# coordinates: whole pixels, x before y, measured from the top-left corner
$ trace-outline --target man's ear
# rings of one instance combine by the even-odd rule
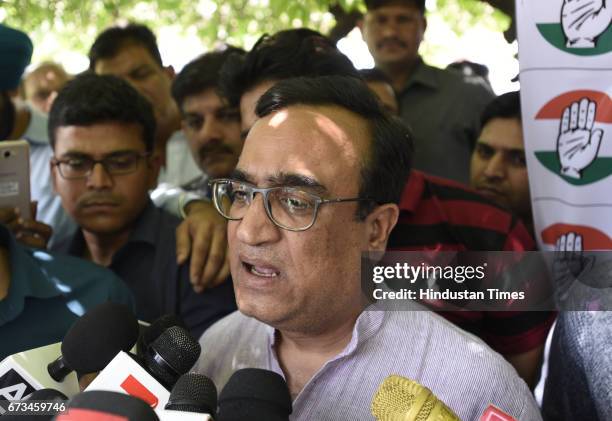
[[[147,177],[148,177],[147,183],[149,190],[153,190],[157,187],[158,183],[159,174],[161,165],[161,158],[157,152],[153,152],[152,156],[147,159],[148,173]]]
[[[356,20],[355,26],[357,26],[361,32],[363,38],[363,33],[364,17],[361,17]]]
[[[174,80],[174,79],[176,76],[175,70],[174,70],[173,66],[170,65],[163,68],[164,71],[169,78],[170,80]]]
[[[388,203],[377,207],[366,217],[367,233],[368,236],[367,241],[369,251],[385,251],[389,236],[392,230],[395,226],[399,217],[399,207],[395,204]]]

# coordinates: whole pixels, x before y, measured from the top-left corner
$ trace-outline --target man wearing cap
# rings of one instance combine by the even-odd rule
[[[418,53],[427,25],[424,0],[366,0],[367,13],[359,26],[377,67],[390,79],[398,97],[401,118],[411,126],[415,137],[414,168],[430,174],[444,177],[467,184],[469,180],[470,157],[474,142],[479,132],[479,116],[483,108],[492,99],[493,94],[480,85],[466,83],[458,72],[436,68],[425,64]]]

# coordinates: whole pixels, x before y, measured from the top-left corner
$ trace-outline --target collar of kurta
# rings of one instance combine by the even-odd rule
[[[126,244],[137,243],[156,246],[157,232],[156,227],[160,227],[161,210],[156,207],[150,199],[141,214],[137,217]],[[78,229],[72,238],[68,247],[68,254],[75,256],[82,257],[86,246],[85,240],[81,229]]]
[[[419,57],[412,73],[402,90],[402,92],[408,89],[414,85],[420,85],[428,87],[435,90],[439,89],[439,83],[435,69],[425,64],[421,57]]]

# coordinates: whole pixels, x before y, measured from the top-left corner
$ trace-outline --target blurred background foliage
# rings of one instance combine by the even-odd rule
[[[157,33],[161,28],[172,27],[180,34],[198,36],[204,45],[211,49],[221,42],[227,42],[247,48],[251,47],[260,35],[291,27],[308,26],[340,39],[352,29],[360,12],[364,11],[364,0],[132,0],[0,0],[0,21],[28,32],[37,46],[51,33],[61,48],[85,54],[97,33],[108,26],[134,20],[148,25]],[[510,27],[513,8],[513,0],[427,0],[428,18],[443,19],[458,36],[477,23],[498,31],[504,31]]]

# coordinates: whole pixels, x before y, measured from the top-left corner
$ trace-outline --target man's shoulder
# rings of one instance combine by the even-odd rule
[[[457,72],[447,69],[443,69],[425,64],[423,62],[423,69],[428,75],[436,80],[442,90],[453,90],[465,93],[470,93],[489,98],[494,98],[493,94],[481,85],[467,82],[463,76]]]
[[[393,367],[398,374],[415,379],[431,389],[443,401],[455,408],[475,408],[482,405],[482,411],[489,402],[520,419],[532,419],[523,417],[528,414],[537,413],[535,402],[525,383],[519,378],[514,369],[502,356],[494,351],[480,339],[432,312],[424,310],[389,312],[385,330],[393,335],[393,339],[385,338],[386,348],[375,342],[372,347],[379,347],[378,352],[388,355],[392,352],[394,356]],[[457,390],[471,390],[471,396],[462,396]]]
[[[94,263],[74,256],[34,249],[29,249],[28,254],[49,281],[54,283],[56,288],[67,295],[74,294],[81,294],[87,291],[92,292],[92,295],[97,295],[99,300],[117,298],[125,302],[131,302],[131,294],[123,281],[110,270]]]
[[[467,250],[493,251],[498,250],[531,250],[535,247],[533,241],[521,221],[507,209],[499,206],[469,187],[448,179],[427,174],[413,170],[403,192],[400,208],[403,212],[390,242],[391,248],[405,248],[409,241],[412,248],[418,244],[412,244],[416,238],[410,238],[410,233],[414,234],[418,226],[422,232],[418,238],[426,239],[425,247],[435,243],[446,244],[464,245]],[[447,226],[447,231],[439,230],[443,226]],[[408,197],[419,193],[419,198]],[[403,208],[404,203],[408,208]]]

